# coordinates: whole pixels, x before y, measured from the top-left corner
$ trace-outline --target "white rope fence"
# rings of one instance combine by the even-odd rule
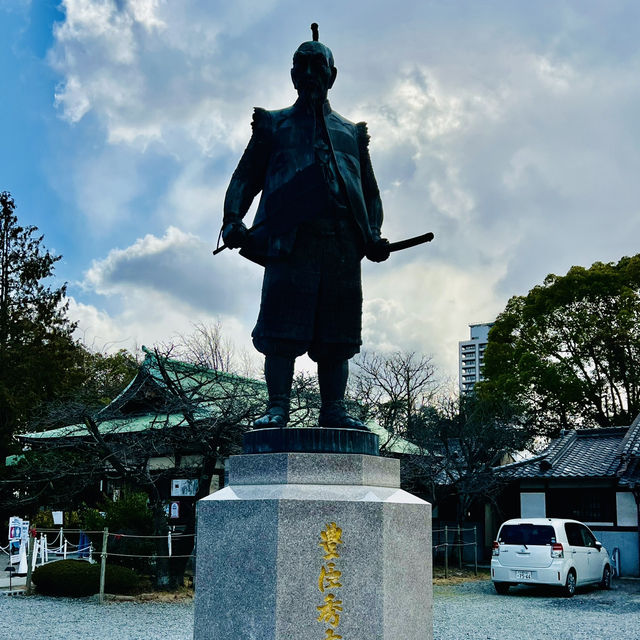
[[[79,555],[87,558],[92,562],[93,545],[90,541],[84,544],[74,544],[65,537],[63,528],[60,528],[51,544],[47,544],[47,532],[57,531],[50,529],[39,529],[40,536],[37,543],[38,547],[36,553],[40,564],[47,562],[47,556],[52,553],[58,560],[60,555],[65,559],[71,556]],[[193,554],[179,555],[173,554],[173,543],[184,538],[195,538],[195,534],[189,534],[179,533],[169,530],[166,535],[145,535],[118,533],[108,533],[108,538],[117,541],[123,539],[152,540],[167,539],[167,554],[131,554],[108,552],[107,556],[132,557],[145,559],[164,558],[188,558]],[[104,531],[90,531],[79,529],[67,529],[66,533],[74,533],[86,535],[102,535]]]
[[[37,533],[33,529],[28,539],[28,545],[22,541],[18,555],[10,553],[11,544],[0,548],[5,554],[9,555],[11,564],[20,564],[17,573],[27,574],[26,592],[31,594],[31,573],[37,567],[59,559],[82,559],[93,563],[94,546],[87,536],[102,534],[102,548],[100,554],[101,569],[100,580],[100,602],[104,602],[104,588],[106,569],[106,562],[108,557],[136,558],[153,560],[175,558],[190,558],[194,554],[173,554],[173,544],[177,541],[189,538],[193,539],[195,550],[195,534],[176,533],[170,529],[166,535],[142,535],[118,533],[110,533],[106,527],[103,531],[89,531],[78,529],[67,529],[66,534],[75,533],[86,537],[87,541],[83,544],[82,537],[77,545],[66,538],[64,530],[61,526],[59,530],[51,529],[42,529]],[[124,539],[151,540],[159,541],[163,539],[167,541],[167,553],[140,554],[122,553],[108,551],[108,546],[110,539],[114,542]],[[47,533],[57,533],[56,537],[48,544]]]
[[[17,555],[11,553],[11,544],[0,548],[5,555],[10,555],[10,564],[19,564],[18,573],[27,573],[27,593],[31,593],[31,573],[37,567],[56,560],[73,558],[94,562],[94,546],[87,536],[102,534],[102,545],[100,553],[101,572],[100,579],[100,602],[104,602],[104,587],[107,557],[150,559],[191,558],[194,552],[187,554],[173,554],[173,546],[175,542],[187,538],[193,538],[193,549],[195,549],[195,534],[176,533],[170,529],[166,535],[144,535],[117,533],[110,533],[107,528],[101,531],[89,531],[78,529],[40,529],[37,534],[33,529],[28,540],[28,552],[23,540]],[[435,558],[439,551],[444,550],[445,579],[449,574],[449,557],[452,551],[457,554],[459,568],[462,568],[463,547],[474,546],[474,569],[476,576],[478,571],[477,526],[465,528],[458,525],[453,527],[447,526],[432,530],[432,534],[439,539],[432,547]],[[166,553],[138,554],[108,551],[109,542],[116,542],[123,539],[159,541],[166,538]],[[87,541],[80,538],[77,545],[66,537],[65,533],[83,535]],[[465,535],[469,532],[473,532],[473,540],[465,542]],[[48,534],[56,534],[52,541],[48,542]],[[444,541],[440,541],[443,533]]]

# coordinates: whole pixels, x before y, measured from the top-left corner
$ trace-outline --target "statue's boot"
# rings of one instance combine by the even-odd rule
[[[318,361],[318,379],[320,388],[321,402],[319,421],[319,426],[325,428],[348,428],[369,431],[363,422],[347,413],[345,406],[344,399],[348,377],[348,359],[339,360]]]
[[[267,413],[253,422],[254,429],[267,428],[284,428],[289,421],[290,398],[294,367],[294,358],[267,355],[265,359],[265,377],[268,393]]]

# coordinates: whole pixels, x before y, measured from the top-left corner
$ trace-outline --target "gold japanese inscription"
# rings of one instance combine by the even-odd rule
[[[333,627],[337,627],[340,619],[340,612],[342,612],[342,600],[336,600],[334,594],[327,594],[324,599],[325,604],[317,607],[321,614],[317,618],[320,622],[325,621]]]
[[[342,587],[342,585],[339,581],[342,572],[335,569],[335,563],[329,562],[325,566],[323,565],[320,572],[319,581],[319,590],[324,593],[325,589],[328,589],[336,587]]]
[[[342,529],[333,522],[326,526],[325,530],[321,532],[321,541],[319,544],[325,551],[324,559],[327,560],[340,557],[337,551],[337,544],[344,544],[341,538],[342,534]]]
[[[321,567],[318,579],[318,590],[325,595],[323,603],[316,607],[319,613],[317,617],[318,622],[324,622],[332,627],[325,630],[325,640],[329,639],[342,640],[342,636],[335,631],[340,622],[340,616],[343,610],[342,601],[336,598],[336,594],[328,592],[342,587],[341,579],[342,573],[333,561],[340,558],[339,545],[343,545],[342,534],[342,529],[334,522],[326,524],[325,529],[320,532],[320,540],[319,545],[323,551],[323,559],[326,561]]]

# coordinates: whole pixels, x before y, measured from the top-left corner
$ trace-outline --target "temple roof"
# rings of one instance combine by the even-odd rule
[[[500,467],[497,472],[512,479],[608,478],[617,479],[621,485],[635,486],[640,484],[640,416],[629,426],[565,431],[540,454],[528,459]]]
[[[191,410],[196,421],[224,418],[224,413],[232,403],[244,402],[262,406],[266,403],[267,393],[266,384],[261,381],[211,369],[172,359],[162,358],[163,367],[159,364],[157,354],[152,350],[143,347],[145,358],[134,378],[120,394],[107,406],[95,415],[94,419],[102,436],[109,438],[159,429],[188,427],[188,422],[185,417],[185,410]],[[40,445],[50,443],[91,437],[86,424],[79,423],[44,431],[19,434],[18,439],[25,444]],[[400,454],[419,454],[419,447],[400,436],[391,434],[373,421],[366,424],[371,431],[379,436],[381,446],[388,452]],[[293,413],[296,407],[294,402],[292,408]]]

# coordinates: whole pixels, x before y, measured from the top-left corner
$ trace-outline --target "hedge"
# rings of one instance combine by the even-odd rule
[[[100,565],[80,560],[62,560],[53,562],[38,567],[33,571],[32,579],[37,588],[38,592],[47,595],[80,597],[99,593]],[[115,565],[107,565],[105,577],[105,591],[114,594],[129,594],[135,592],[139,589],[140,577],[134,572],[127,568]]]

